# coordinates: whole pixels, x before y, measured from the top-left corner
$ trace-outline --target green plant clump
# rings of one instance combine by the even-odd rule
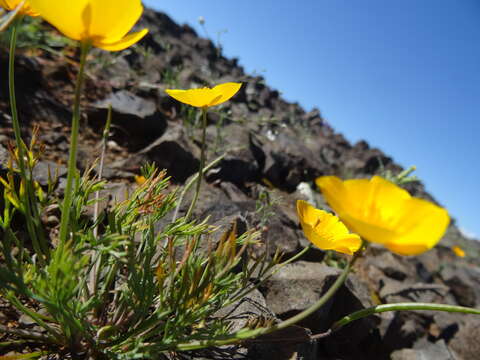
[[[205,221],[178,219],[161,227],[161,220],[171,213],[176,204],[176,192],[167,191],[169,180],[164,171],[159,171],[152,165],[143,167],[145,182],[128,195],[128,199],[114,204],[100,213],[95,223],[84,213],[96,203],[95,194],[105,188],[107,182],[96,179],[91,170],[75,178],[70,223],[71,237],[62,249],[44,238],[46,251],[34,248],[29,234],[18,229],[18,223],[24,222],[27,213],[24,204],[30,200],[40,216],[33,222],[41,225],[41,215],[62,202],[53,192],[55,177],[51,178],[47,189],[43,189],[33,181],[34,200],[27,198],[25,178],[18,181],[17,154],[13,149],[6,173],[0,180],[3,186],[3,207],[0,220],[3,235],[0,250],[0,294],[8,302],[39,325],[42,331],[18,331],[0,325],[0,331],[50,345],[60,353],[65,349],[74,353],[87,353],[98,358],[130,359],[138,356],[150,358],[159,352],[180,348],[182,344],[224,336],[228,332],[229,320],[215,315],[220,309],[240,299],[253,288],[251,281],[252,273],[261,263],[243,261],[246,248],[257,240],[258,233],[251,231],[237,237],[235,228],[230,229],[215,243],[212,239],[213,229]],[[33,143],[27,154],[27,172],[31,175],[38,159]],[[264,267],[260,275],[265,276],[278,261],[279,257]]]

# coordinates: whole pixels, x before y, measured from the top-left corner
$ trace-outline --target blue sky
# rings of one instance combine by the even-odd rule
[[[198,16],[204,16],[209,35],[215,42],[219,33],[225,56],[239,58],[246,71],[260,73],[271,87],[278,89],[287,100],[298,102],[308,110],[316,106],[337,131],[341,132],[353,143],[362,139],[381,149],[403,166],[416,165],[418,175],[436,199],[447,208],[463,230],[480,237],[480,192],[477,184],[480,174],[480,0],[302,0],[247,0],[237,1],[215,0],[145,0],[145,5],[164,11],[179,23],[189,23],[203,37],[205,33],[198,23]]]

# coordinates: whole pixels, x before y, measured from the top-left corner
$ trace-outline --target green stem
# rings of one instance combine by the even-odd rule
[[[10,103],[12,118],[12,122],[15,138],[16,143],[18,151],[18,163],[21,173],[22,179],[26,179],[25,163],[25,159],[24,152],[25,146],[21,136],[21,131],[18,116],[16,100],[15,89],[14,75],[15,59],[15,54],[17,38],[17,29],[21,22],[21,17],[17,17],[14,21],[12,27],[10,46],[9,61],[9,91]]]
[[[346,316],[334,323],[331,329],[335,331],[353,321],[378,313],[393,311],[401,311],[424,310],[463,313],[480,315],[480,310],[472,308],[444,304],[422,303],[396,303],[394,304],[388,304],[380,305],[358,311]]]
[[[15,89],[15,77],[14,73],[15,67],[15,54],[17,39],[18,27],[22,20],[23,16],[17,15],[13,21],[9,53],[9,93],[12,118],[12,122],[17,149],[18,165],[20,169],[21,178],[24,182],[25,190],[25,195],[20,197],[25,209],[25,217],[27,229],[35,251],[38,255],[40,264],[45,264],[44,255],[48,255],[48,247],[44,243],[39,241],[39,232],[37,232],[35,224],[35,214],[32,210],[32,206],[36,206],[32,192],[32,181],[31,176],[27,176],[25,161],[25,145],[22,139],[17,107]]]
[[[72,199],[72,192],[73,182],[76,175],[76,161],[80,116],[80,103],[81,93],[84,77],[84,73],[87,55],[91,46],[89,42],[81,42],[81,53],[79,73],[78,73],[76,82],[71,131],[70,150],[68,165],[67,182],[65,190],[60,227],[60,240],[59,245],[60,249],[63,248],[68,236],[70,211]]]
[[[102,178],[104,165],[106,150],[107,143],[110,130],[112,115],[112,105],[109,103],[106,122],[102,138],[101,149],[100,161],[98,169],[98,176],[97,180],[101,182]],[[93,268],[90,274],[89,281],[89,288],[90,294],[94,294],[98,286],[99,272],[100,267],[102,259],[101,255],[95,260]],[[94,224],[93,235],[96,240],[98,237],[98,225],[97,223],[99,215],[100,195],[100,189],[95,194],[95,199],[93,219]],[[92,256],[93,259],[93,253]]]
[[[106,124],[103,133],[101,145],[101,150],[100,161],[98,169],[98,175],[97,180],[100,181],[102,180],[103,171],[106,151],[106,147],[110,130],[112,114],[112,106],[110,103],[108,106]],[[95,201],[93,219],[95,226],[93,230],[93,234],[96,239],[98,236],[98,226],[97,222],[99,214],[100,190],[95,193]]]
[[[284,329],[295,324],[311,315],[317,311],[330,300],[333,296],[345,282],[349,273],[357,259],[361,256],[363,247],[363,245],[360,250],[356,252],[348,264],[340,275],[328,290],[317,302],[307,309],[296,315],[269,328],[247,329],[242,329],[235,333],[222,338],[208,340],[198,341],[176,345],[173,350],[184,351],[195,350],[212,346],[219,346],[226,345],[268,334],[280,330]]]
[[[207,116],[207,109],[205,106],[202,110],[202,128],[201,153],[200,164],[198,173],[198,177],[196,190],[192,201],[185,217],[186,220],[188,220],[192,213],[199,196],[203,174],[206,157],[206,138]]]
[[[174,223],[177,218],[180,207],[184,197],[186,193],[197,180],[199,174],[198,173],[194,175],[193,175],[189,181],[184,187],[177,203],[177,205],[171,222]],[[228,153],[224,153],[206,166],[205,165],[204,171],[207,171],[217,165],[227,154]]]

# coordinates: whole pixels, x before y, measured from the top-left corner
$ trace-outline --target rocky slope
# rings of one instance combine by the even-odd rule
[[[298,104],[286,102],[277,91],[268,87],[262,77],[246,75],[236,60],[223,57],[210,41],[199,37],[190,27],[177,25],[164,14],[146,10],[141,22],[150,29],[150,35],[138,46],[118,54],[109,54],[95,50],[90,63],[83,106],[84,114],[80,145],[79,168],[84,169],[98,156],[100,139],[108,102],[113,105],[113,127],[109,143],[105,176],[112,181],[111,192],[118,195],[131,184],[143,163],[154,161],[161,167],[167,169],[175,184],[182,184],[198,170],[200,129],[196,114],[166,95],[165,88],[186,88],[232,81],[244,82],[241,92],[225,105],[209,113],[208,141],[209,161],[223,155],[223,159],[206,174],[207,182],[195,215],[202,217],[209,216],[212,223],[222,226],[236,220],[239,230],[254,226],[263,229],[262,246],[258,251],[274,251],[277,247],[290,257],[307,244],[299,227],[294,206],[295,200],[305,196],[298,189],[302,182],[314,188],[313,181],[319,175],[333,174],[343,177],[365,177],[378,173],[383,168],[397,172],[402,169],[388,156],[363,141],[352,145],[325,121],[318,110],[306,112]],[[374,245],[344,286],[327,306],[291,331],[237,347],[191,355],[207,358],[280,359],[476,359],[479,353],[480,317],[427,312],[389,313],[359,321],[326,338],[318,339],[309,335],[324,332],[340,316],[373,304],[405,301],[436,302],[480,307],[480,270],[477,256],[480,251],[478,244],[463,237],[453,223],[438,247],[418,257],[400,257]],[[36,124],[40,127],[40,139],[45,146],[45,160],[40,165],[36,177],[45,184],[48,167],[56,167],[64,178],[74,77],[77,69],[76,54],[66,51],[66,56],[23,48],[19,53],[16,67],[18,100],[24,134],[27,138]],[[340,271],[333,265],[342,259],[330,258],[324,263],[325,253],[313,249],[301,259],[282,269],[249,300],[242,311],[284,318],[300,312],[322,295]],[[8,107],[6,75],[0,78],[0,142],[4,148],[13,137]],[[412,194],[433,200],[420,182],[409,184],[408,189]],[[462,259],[455,256],[450,247],[456,244],[464,248],[468,255]],[[5,75],[7,66],[7,51],[0,49],[0,68]],[[323,202],[320,195],[316,194],[317,202]]]

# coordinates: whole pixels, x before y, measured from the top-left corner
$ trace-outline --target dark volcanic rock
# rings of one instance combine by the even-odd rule
[[[478,306],[480,297],[480,269],[476,267],[468,267],[446,266],[441,270],[440,275],[443,280],[449,287],[458,304],[463,306],[472,307]]]
[[[132,151],[137,151],[147,146],[157,138],[163,134],[167,126],[165,118],[157,110],[154,101],[141,98],[126,90],[122,90],[111,94],[106,98],[94,104],[94,110],[88,114],[89,124],[100,133],[105,125],[109,105],[112,107],[112,129],[111,138],[118,143],[122,144],[127,147]]]
[[[458,354],[460,359],[473,359],[477,358],[480,351],[480,344],[478,340],[480,335],[480,319],[472,315],[467,315],[461,320],[458,332],[453,339],[449,343],[450,347]]]
[[[395,351],[391,355],[391,360],[453,360],[457,359],[447,345],[443,340],[439,340],[438,342],[434,343],[429,342],[423,339],[417,342],[416,342],[413,349],[404,349]]]
[[[304,310],[317,301],[328,290],[339,275],[340,271],[322,264],[299,261],[281,268],[264,286],[263,292],[268,306],[279,318],[287,318]],[[312,330],[313,334],[325,332],[333,322],[350,313],[372,305],[366,286],[355,275],[350,275],[345,285],[341,287],[334,297],[329,300],[324,306],[299,324]],[[369,335],[379,320],[375,317],[370,317],[358,321],[344,328],[337,333],[321,341],[319,345],[323,352],[330,355],[339,354],[346,356],[362,353],[367,357],[366,350],[361,344]],[[343,344],[345,338],[349,339],[348,350]]]

